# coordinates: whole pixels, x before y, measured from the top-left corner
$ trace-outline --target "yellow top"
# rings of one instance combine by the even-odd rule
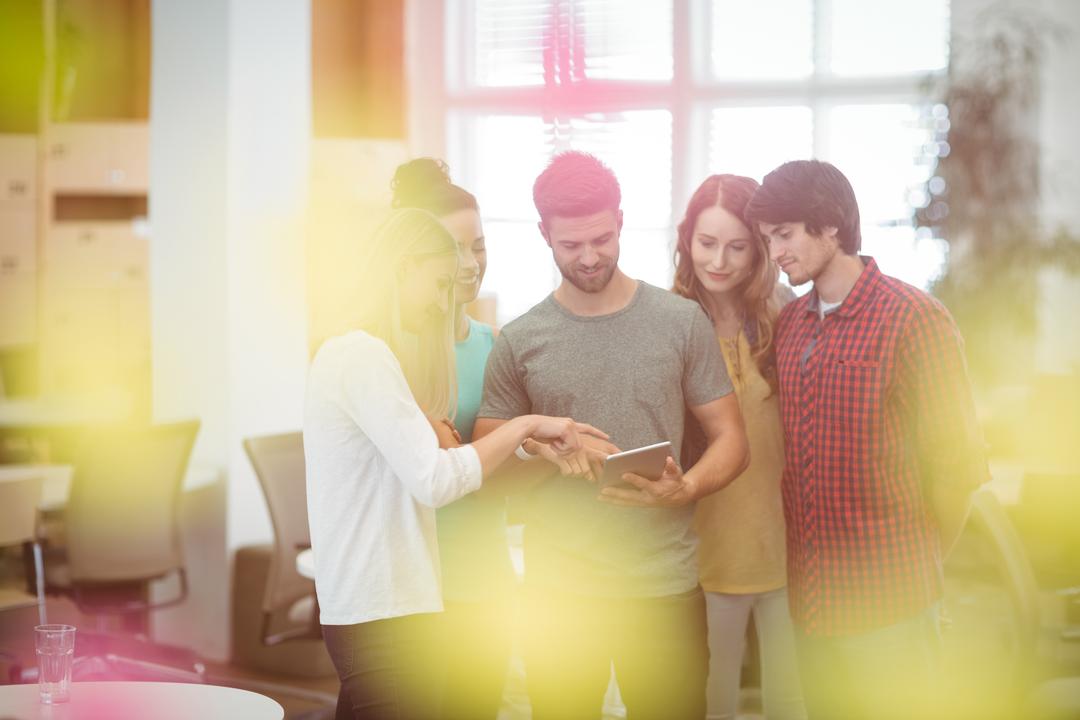
[[[736,338],[720,338],[720,344],[738,399],[747,434],[751,458],[748,468],[728,486],[698,502],[695,517],[695,527],[700,538],[698,557],[700,581],[704,591],[735,594],[756,593],[778,589],[786,584],[785,551],[785,528],[781,495],[781,478],[784,462],[784,445],[778,398],[759,371],[744,333],[740,332]]]

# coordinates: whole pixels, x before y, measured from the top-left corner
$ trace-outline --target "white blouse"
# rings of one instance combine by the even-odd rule
[[[327,341],[318,351],[309,372],[304,421],[308,514],[316,574],[315,578],[321,624],[344,625],[442,610],[434,507],[441,507],[481,487],[481,460],[471,446],[441,450],[434,431],[415,401],[395,356],[384,342],[360,330]]]

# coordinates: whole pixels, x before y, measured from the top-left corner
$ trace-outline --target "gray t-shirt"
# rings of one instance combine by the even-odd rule
[[[696,303],[641,282],[627,307],[605,316],[576,316],[549,297],[503,329],[488,360],[479,417],[506,419],[529,413],[570,417],[593,425],[610,434],[612,442],[624,450],[668,440],[677,454],[682,444],[685,408],[710,402],[733,391],[711,324]],[[697,585],[696,540],[692,530],[693,505],[673,509],[617,507],[597,500],[598,488],[578,477],[565,478],[555,474],[535,487],[525,500],[526,577],[530,584],[587,595],[613,597],[653,597],[687,592]]]

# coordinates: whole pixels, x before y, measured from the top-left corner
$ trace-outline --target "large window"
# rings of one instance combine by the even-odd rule
[[[940,148],[933,141],[936,116],[921,90],[927,77],[944,71],[948,58],[949,0],[909,0],[904,3],[868,3],[858,0],[660,0],[630,4],[617,0],[445,0],[446,34],[442,42],[446,70],[440,104],[429,109],[446,115],[445,151],[456,179],[479,196],[489,240],[489,271],[484,290],[497,294],[500,323],[521,314],[557,285],[558,274],[537,231],[531,184],[552,154],[570,148],[594,152],[614,169],[623,187],[625,222],[620,265],[631,275],[665,287],[671,282],[674,227],[692,190],[708,173],[728,172],[760,177],[785,160],[815,156],[835,163],[851,179],[861,206],[865,253],[876,256],[885,271],[924,287],[941,271],[944,245],[932,238],[918,236],[910,223],[910,207],[926,201],[921,190]]]

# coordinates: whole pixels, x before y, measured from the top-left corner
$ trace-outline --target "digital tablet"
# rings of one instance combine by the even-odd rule
[[[671,454],[671,442],[665,441],[651,445],[610,455],[606,459],[600,483],[601,488],[613,485],[629,485],[621,479],[624,473],[633,473],[654,480],[659,479],[663,472],[667,459]]]

